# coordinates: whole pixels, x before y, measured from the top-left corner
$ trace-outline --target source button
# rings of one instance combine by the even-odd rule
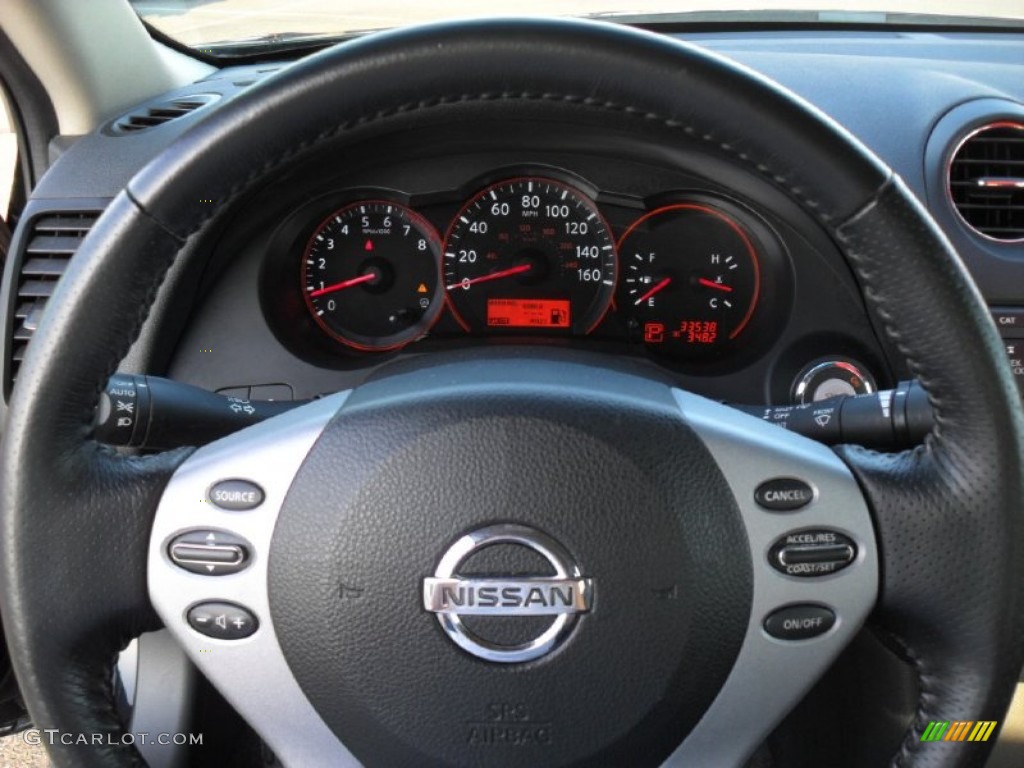
[[[209,489],[208,500],[213,504],[223,509],[235,511],[250,510],[260,505],[264,499],[264,492],[259,486],[250,481],[242,479],[228,479],[217,482]]]

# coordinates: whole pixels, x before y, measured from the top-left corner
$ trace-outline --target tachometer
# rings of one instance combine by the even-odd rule
[[[529,177],[505,181],[485,189],[469,201],[457,215],[446,237],[443,259],[443,278],[449,304],[459,322],[468,330],[507,331],[511,330],[587,334],[601,321],[609,305],[615,286],[617,266],[613,239],[594,203],[577,189],[546,178]]]
[[[422,336],[436,319],[442,305],[439,276],[440,241],[438,235],[428,222],[407,208],[391,202],[367,200],[353,203],[333,213],[315,229],[306,248],[302,268],[302,282],[306,303],[315,320],[330,336],[353,348],[369,351],[382,351],[398,348]]]

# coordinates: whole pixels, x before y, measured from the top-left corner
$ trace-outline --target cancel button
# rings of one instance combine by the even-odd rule
[[[783,607],[773,612],[765,619],[764,624],[765,631],[771,636],[781,640],[798,640],[812,638],[827,632],[835,623],[835,615],[833,611],[823,606],[810,604],[799,604]]]
[[[762,483],[755,489],[754,496],[755,500],[759,506],[772,511],[790,511],[798,509],[810,503],[814,497],[814,492],[811,486],[805,481],[795,478],[773,478]]]
[[[242,479],[227,479],[218,482],[211,486],[208,493],[208,499],[211,503],[220,508],[233,511],[241,511],[253,509],[261,504],[264,499],[264,492],[259,486],[250,481]]]

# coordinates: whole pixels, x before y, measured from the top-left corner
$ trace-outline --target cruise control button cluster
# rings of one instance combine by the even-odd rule
[[[226,479],[218,482],[211,486],[208,493],[208,500],[217,507],[231,511],[244,511],[253,509],[259,506],[264,500],[264,493],[261,487],[250,481],[242,479]]]
[[[194,630],[208,637],[226,640],[236,640],[251,636],[258,629],[258,621],[251,611],[241,606],[231,603],[216,601],[208,601],[194,606],[187,612],[187,621]]]
[[[792,532],[780,538],[771,548],[768,559],[773,568],[787,575],[801,577],[816,577],[834,573],[850,565],[855,559],[857,550],[854,541],[846,535],[830,529],[812,529]]]
[[[782,640],[798,640],[816,637],[828,631],[835,623],[835,613],[829,608],[812,604],[800,604],[779,608],[766,618],[763,625],[766,632],[773,637]]]
[[[244,569],[249,565],[252,549],[249,543],[237,535],[221,531],[207,530],[192,530],[176,536],[168,545],[168,556],[177,566],[194,573],[213,576],[220,576],[236,573]]]
[[[805,481],[795,478],[782,477],[768,480],[760,484],[754,492],[755,501],[760,506],[771,511],[791,511],[804,507],[814,499],[814,492],[811,486]]]

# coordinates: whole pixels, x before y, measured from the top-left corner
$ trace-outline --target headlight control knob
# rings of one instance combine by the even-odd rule
[[[828,359],[813,362],[804,368],[796,378],[793,386],[792,399],[795,404],[806,404],[820,401],[839,396],[850,396],[875,393],[876,389],[875,382],[865,366],[858,362],[851,360]]]

